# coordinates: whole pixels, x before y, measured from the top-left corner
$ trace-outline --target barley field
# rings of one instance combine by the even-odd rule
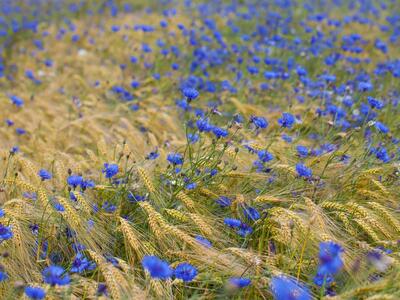
[[[396,0],[230,0],[122,0],[0,0],[0,299],[155,299],[400,300],[400,2]]]

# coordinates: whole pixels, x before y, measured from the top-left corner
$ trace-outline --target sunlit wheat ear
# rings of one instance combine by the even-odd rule
[[[356,218],[354,220],[359,226],[373,241],[378,242],[380,241],[380,239],[376,233],[369,224],[364,221],[364,219],[360,219]]]
[[[85,199],[79,192],[75,191],[73,193],[77,201],[80,205],[83,211],[87,214],[91,214],[92,210],[92,209],[89,205]]]
[[[285,199],[278,198],[274,196],[266,195],[260,195],[262,196],[257,196],[254,200],[254,202],[259,203],[286,203],[289,202]]]
[[[20,156],[18,156],[16,157],[17,161],[22,168],[23,173],[24,173],[29,180],[29,181],[33,181],[35,184],[39,184],[40,180],[38,174],[38,170],[31,162],[24,158]]]
[[[192,213],[188,215],[190,216],[190,217],[200,230],[204,235],[211,237],[213,236],[214,231],[202,217],[203,216],[196,214]]]
[[[151,182],[150,178],[144,168],[139,167],[138,169],[138,173],[140,177],[140,178],[147,189],[150,193],[154,193],[155,192],[155,188],[152,181]]]
[[[294,167],[284,164],[276,164],[278,165],[274,165],[274,168],[278,169],[277,170],[286,172],[293,176],[296,176],[296,171]]]
[[[126,241],[128,241],[130,247],[135,251],[136,255],[140,257],[142,256],[141,246],[141,242],[140,240],[132,228],[126,220],[122,218],[119,218],[119,219],[121,226],[120,228],[124,235]]]
[[[62,213],[63,215],[66,219],[69,224],[74,227],[81,225],[82,225],[81,220],[76,210],[69,204],[68,200],[62,197],[57,197],[57,201],[64,207],[65,211]]]
[[[327,201],[323,201],[325,202],[321,203],[321,207],[328,210],[338,211],[342,211],[346,212],[348,210],[346,206],[342,204],[335,202]]]
[[[380,204],[375,202],[369,202],[368,205],[373,209],[375,213],[381,216],[387,223],[389,225],[398,232],[400,232],[400,221],[393,216],[390,212],[388,212],[390,211]]]
[[[262,258],[261,258],[257,255],[246,250],[241,248],[229,247],[231,248],[226,248],[225,250],[236,255],[237,256],[241,258],[249,264],[252,265],[257,266],[261,264],[262,262]]]
[[[99,138],[97,144],[97,149],[100,156],[104,159],[108,161],[109,159],[108,154],[107,145],[104,139],[105,138]]]
[[[213,199],[217,199],[219,196],[213,192],[206,188],[202,188],[199,190],[200,194],[201,194],[208,197]]]
[[[181,222],[188,222],[190,220],[188,216],[180,211],[175,209],[166,209],[165,212],[173,218]]]
[[[194,211],[196,207],[195,202],[187,195],[183,192],[181,191],[176,195],[177,199],[178,199],[183,202],[186,207],[190,210]]]
[[[5,179],[4,182],[11,186],[15,185],[16,186],[20,188],[24,191],[27,191],[31,193],[35,193],[37,189],[36,190],[35,186],[29,183],[25,182],[21,180],[15,179]]]
[[[343,223],[345,231],[346,231],[352,236],[356,236],[357,233],[356,232],[351,224],[351,223],[348,217],[345,213],[340,211],[337,211],[333,214],[335,214],[335,218],[336,217]]]
[[[113,276],[116,274],[113,274],[112,269],[113,267],[108,264],[103,257],[99,255],[95,252],[90,250],[88,250],[88,252],[97,265],[104,277],[108,288],[113,299],[116,300],[122,299],[120,289],[119,290],[117,279]]]

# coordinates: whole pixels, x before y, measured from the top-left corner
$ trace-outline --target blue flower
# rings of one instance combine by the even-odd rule
[[[258,156],[261,161],[265,163],[266,162],[271,161],[273,159],[273,155],[266,150],[261,150],[257,152]]]
[[[168,263],[167,262],[162,260],[155,256],[145,256],[142,260],[142,267],[149,272],[151,277],[157,279],[164,279],[164,280],[169,278],[172,276],[173,272]]]
[[[159,157],[159,152],[158,154],[157,148],[156,150],[149,153],[146,157],[146,159],[150,160],[154,160]]]
[[[22,128],[16,128],[16,133],[19,135],[24,135],[26,132],[26,130]]]
[[[169,162],[175,165],[182,165],[183,163],[183,158],[181,154],[177,153],[170,153],[169,155],[168,153],[167,159]]]
[[[78,253],[72,262],[70,272],[75,273],[82,273],[85,271],[90,271],[95,269],[96,268],[96,264],[94,262],[90,261],[80,253]]]
[[[341,255],[344,250],[343,249],[340,245],[330,241],[327,242],[321,242],[320,245],[319,255],[320,263],[321,265],[325,266],[330,273],[335,274],[341,269],[343,265],[343,261],[342,260]]]
[[[189,101],[196,99],[199,95],[199,93],[196,89],[192,88],[183,88],[182,91],[182,93],[187,99]]]
[[[52,178],[52,174],[48,171],[44,169],[41,169],[38,173],[38,174],[41,178],[44,182],[44,180],[48,180]]]
[[[319,258],[320,262],[316,276],[314,278],[314,283],[319,286],[323,286],[324,285],[329,286],[334,279],[334,275],[339,272],[339,271],[343,266],[343,262],[341,256],[343,250],[341,246],[331,241],[327,241],[329,242],[324,242],[320,243]]]
[[[244,215],[250,220],[254,221],[259,219],[260,217],[260,213],[254,208],[250,206],[246,207],[243,210]]]
[[[312,175],[312,170],[304,165],[305,164],[299,163],[297,164],[296,165],[296,170],[299,176],[301,177],[310,178]]]
[[[18,107],[22,107],[24,105],[24,101],[20,98],[14,95],[10,96],[10,99],[14,105]]]
[[[70,277],[69,276],[62,267],[53,265],[46,268],[42,271],[42,274],[44,282],[50,284],[51,286],[60,285],[60,286],[64,285],[68,285],[70,281]]]
[[[106,296],[108,295],[107,290],[107,286],[105,284],[101,283],[99,283],[97,290],[97,295],[99,296],[106,295]]]
[[[195,237],[196,241],[197,241],[201,244],[207,248],[210,248],[212,245],[210,241],[202,236],[198,235],[196,236]]]
[[[222,128],[214,126],[212,130],[212,131],[217,138],[225,137],[228,136],[228,131]]]
[[[289,113],[285,112],[281,115],[283,116],[279,119],[278,120],[278,124],[285,128],[292,128],[295,121],[295,119],[293,115]]]
[[[11,239],[13,236],[13,234],[10,226],[5,226],[2,224],[0,224],[0,242],[1,242],[5,240]]]
[[[267,127],[268,125],[268,121],[263,117],[251,116],[250,121],[257,127],[255,128],[260,128],[262,129]]]
[[[0,282],[2,282],[8,279],[8,276],[5,272],[0,270]]]
[[[230,227],[238,227],[243,223],[240,220],[232,218],[225,218],[224,221],[224,223]]]
[[[241,223],[238,229],[237,228],[237,232],[240,236],[245,237],[253,232],[253,228],[248,225],[244,223]]]
[[[367,99],[369,104],[371,108],[375,108],[379,110],[383,108],[384,107],[384,103],[383,102],[379,100],[369,96]]]
[[[389,128],[387,127],[382,123],[378,121],[375,124],[375,126],[379,132],[383,133],[385,134],[389,132]]]
[[[222,207],[226,207],[231,205],[231,199],[225,196],[221,196],[215,201]]]
[[[115,176],[118,173],[119,169],[119,168],[117,164],[112,164],[104,163],[104,169],[102,169],[102,173],[104,173],[106,177],[107,178],[111,178]]]
[[[312,297],[308,289],[294,279],[281,275],[280,276],[276,276],[271,279],[270,286],[272,294],[275,300],[311,300]]]
[[[299,145],[296,147],[297,153],[301,158],[304,158],[308,156],[309,152],[308,148],[304,146],[300,145]]]
[[[234,286],[238,288],[243,288],[249,286],[251,284],[251,280],[249,278],[237,277],[233,277],[229,279],[229,283]]]
[[[197,268],[188,263],[182,263],[176,266],[174,273],[176,278],[183,280],[185,282],[190,282],[197,276],[198,272]]]
[[[190,143],[191,144],[192,144],[196,143],[199,139],[200,135],[199,137],[199,134],[188,133],[187,138]]]
[[[199,131],[202,132],[208,132],[212,130],[213,128],[214,127],[210,124],[208,119],[203,118],[196,120],[196,125]]]
[[[5,213],[3,209],[1,207],[0,210],[0,218],[4,217],[5,215]]]
[[[83,177],[78,175],[70,175],[67,179],[67,181],[68,185],[69,185],[75,188],[79,185],[81,185],[83,181]]]
[[[26,286],[24,290],[25,294],[29,299],[38,300],[44,299],[46,295],[46,292],[40,287],[36,287]]]

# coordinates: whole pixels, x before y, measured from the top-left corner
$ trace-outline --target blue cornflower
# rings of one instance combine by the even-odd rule
[[[261,150],[257,152],[258,156],[261,161],[265,163],[266,162],[271,161],[273,159],[273,155],[266,150]]]
[[[379,110],[383,108],[384,107],[384,103],[381,101],[377,99],[370,96],[367,99],[369,104],[371,108],[375,108]]]
[[[46,292],[40,287],[36,287],[26,286],[24,290],[25,294],[29,299],[38,300],[44,299],[46,295]]]
[[[249,286],[251,284],[251,280],[249,278],[237,277],[233,277],[229,279],[229,283],[235,287],[239,288],[243,288]]]
[[[232,218],[225,218],[224,221],[224,223],[230,227],[238,227],[243,223],[240,220]]]
[[[199,93],[196,89],[192,88],[183,88],[182,91],[182,93],[187,99],[189,101],[196,99],[199,95]]]
[[[5,215],[4,209],[0,208],[0,218],[4,217]]]
[[[251,116],[250,121],[257,127],[255,128],[260,128],[262,129],[267,127],[268,125],[268,121],[263,117]]]
[[[102,208],[103,209],[108,213],[112,213],[116,211],[117,207],[117,206],[107,201],[103,203]]]
[[[44,182],[44,180],[48,180],[52,178],[52,174],[48,171],[44,169],[41,169],[38,173],[38,174],[41,178]]]
[[[231,205],[231,199],[225,196],[221,196],[215,201],[222,207],[226,207]]]
[[[156,150],[149,153],[146,157],[146,159],[150,160],[154,160],[159,157],[159,152],[158,154],[157,148]]]
[[[375,121],[375,126],[379,132],[383,133],[385,134],[389,132],[389,128],[385,125],[382,123],[378,121],[376,123]]]
[[[10,226],[5,226],[2,224],[0,224],[0,242],[1,242],[5,240],[11,239],[13,236],[13,234]]]
[[[85,271],[91,271],[95,269],[96,268],[96,264],[93,262],[88,260],[82,253],[78,253],[74,259],[71,266],[70,272],[73,273],[81,273]]]
[[[192,190],[196,188],[197,186],[198,185],[194,182],[190,182],[192,183],[188,183],[185,188],[189,190]]]
[[[81,185],[83,181],[83,177],[78,175],[70,175],[67,179],[67,181],[68,185],[73,186],[71,187],[75,188],[79,185]]]
[[[253,232],[253,228],[250,226],[244,223],[241,223],[238,229],[237,228],[237,232],[240,236],[245,237]]]
[[[343,267],[343,262],[341,256],[342,251],[343,253],[343,248],[339,245],[331,241],[326,242],[321,242],[320,245],[319,258],[320,262],[316,276],[314,278],[314,283],[319,286],[330,284],[333,280],[334,275]]]
[[[183,280],[185,282],[190,282],[197,276],[198,272],[197,268],[188,263],[182,263],[178,265],[177,265],[174,272],[176,278]]]
[[[275,300],[311,300],[312,297],[308,289],[294,279],[281,275],[280,276],[276,276],[271,279],[270,286],[272,294]]]
[[[170,153],[169,155],[168,153],[167,159],[169,162],[175,165],[182,165],[183,163],[183,158],[181,154],[177,153]]]
[[[198,235],[196,236],[195,237],[196,241],[197,241],[204,246],[208,248],[210,248],[212,245],[210,241],[202,236]]]
[[[83,180],[80,185],[82,186],[80,187],[84,190],[88,188],[92,188],[95,187],[95,183],[91,180],[87,179],[88,180]]]
[[[297,164],[296,165],[296,170],[299,176],[302,177],[310,178],[312,175],[312,170],[304,165],[305,164],[299,163]]]
[[[7,126],[13,126],[14,124],[14,122],[12,120],[8,119],[6,119],[6,122]]]
[[[24,105],[24,101],[20,98],[14,95],[10,96],[10,99],[14,105],[18,107],[22,107]]]
[[[42,271],[42,274],[44,282],[50,284],[51,286],[60,285],[60,286],[64,285],[68,285],[70,281],[70,277],[69,276],[62,267],[54,265],[53,265],[46,268]]]
[[[210,124],[208,119],[203,118],[196,120],[196,125],[199,131],[202,132],[208,132],[212,130],[213,128],[214,127]]]
[[[375,154],[377,159],[381,160],[382,162],[386,163],[390,161],[390,157],[388,153],[387,152],[386,148],[382,147],[377,148],[379,149],[372,149],[371,152]]]
[[[225,137],[228,136],[228,131],[222,128],[215,126],[214,126],[212,130],[212,131],[217,138]]]
[[[260,218],[260,214],[257,210],[256,208],[249,206],[245,207],[244,206],[243,211],[244,215],[250,220],[254,221],[259,219]]]
[[[13,154],[20,152],[19,151],[19,147],[18,146],[14,146],[10,149],[10,153]]]
[[[337,273],[342,267],[343,266],[343,262],[341,256],[343,251],[344,251],[342,247],[338,244],[335,243],[331,241],[327,241],[329,242],[322,242],[320,243],[320,247],[319,254],[320,264],[326,267],[329,272],[333,274]]]
[[[19,135],[24,135],[26,132],[26,130],[22,128],[16,128],[16,133]]]
[[[149,272],[151,277],[157,279],[167,279],[171,277],[173,273],[173,270],[172,270],[167,262],[162,260],[155,256],[145,256],[142,260],[142,267]]]
[[[8,279],[8,276],[6,272],[0,270],[0,282],[2,282]]]
[[[199,134],[195,133],[194,134],[192,133],[188,133],[187,138],[190,143],[191,144],[192,144],[196,143],[199,139],[200,135],[199,137]]]
[[[285,112],[282,115],[282,117],[278,119],[278,123],[281,127],[288,128],[292,128],[295,121],[295,117],[292,114]]]
[[[111,178],[115,176],[118,173],[119,169],[118,165],[116,164],[112,164],[104,163],[104,170],[103,168],[102,173],[104,173],[106,177],[107,178]]]
[[[300,145],[299,145],[296,147],[297,153],[301,158],[303,158],[307,157],[309,153],[309,149],[307,147]]]

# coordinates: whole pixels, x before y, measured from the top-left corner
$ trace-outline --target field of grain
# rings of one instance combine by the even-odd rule
[[[400,299],[400,3],[396,0],[321,1],[261,0],[226,1],[154,0],[97,1],[83,0],[0,0],[0,299],[155,299],[396,300]]]

